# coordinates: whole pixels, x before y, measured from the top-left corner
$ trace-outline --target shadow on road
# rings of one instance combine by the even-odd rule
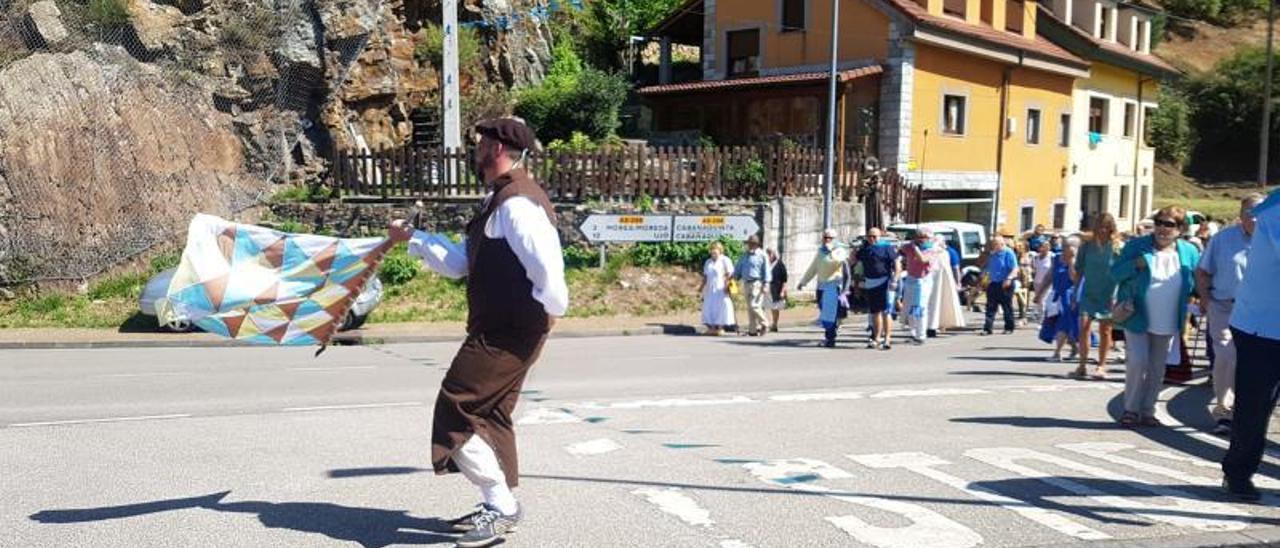
[[[332,479],[336,479],[373,476],[404,475],[431,471],[427,469],[415,467],[368,467],[366,468],[334,469],[327,472],[327,476]]]
[[[457,541],[455,537],[439,533],[448,528],[446,522],[436,518],[418,518],[410,516],[404,511],[352,507],[326,503],[294,502],[279,503],[262,501],[222,502],[230,490],[198,497],[164,500],[126,505],[92,508],[44,510],[31,515],[31,520],[47,524],[66,524],[105,521],[181,510],[202,509],[223,512],[255,514],[263,526],[319,534],[335,540],[353,542],[367,548],[379,548],[395,544],[451,544]]]
[[[1121,428],[1113,421],[1085,421],[1045,417],[1005,416],[996,416],[994,417],[962,417],[949,419],[955,423],[982,424],[1028,428],[1060,428],[1090,430],[1117,430]]]

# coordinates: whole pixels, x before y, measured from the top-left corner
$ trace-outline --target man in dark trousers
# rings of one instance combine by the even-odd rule
[[[490,188],[477,216],[470,221],[464,242],[456,245],[447,236],[415,230],[402,220],[391,223],[390,238],[409,242],[409,254],[421,258],[427,267],[449,278],[467,277],[468,322],[467,337],[444,378],[435,406],[432,441],[432,461],[436,474],[460,472],[481,490],[484,501],[476,511],[451,522],[456,531],[465,533],[456,543],[463,548],[489,546],[516,528],[524,513],[511,490],[518,484],[518,459],[512,415],[525,377],[537,358],[556,317],[565,315],[568,303],[561,246],[554,222],[554,210],[546,194],[524,167],[525,158],[537,145],[531,129],[516,119],[496,119],[477,124],[475,169]]]
[[[1276,405],[1277,390],[1280,385],[1280,328],[1280,290],[1276,289],[1276,280],[1280,278],[1280,192],[1273,193],[1261,204],[1242,212],[1242,216],[1256,218],[1247,258],[1247,266],[1242,280],[1236,290],[1230,325],[1237,360],[1234,385],[1235,396],[1230,445],[1222,463],[1224,478],[1223,486],[1230,495],[1241,500],[1256,501],[1262,497],[1251,480],[1262,460],[1269,423]]]

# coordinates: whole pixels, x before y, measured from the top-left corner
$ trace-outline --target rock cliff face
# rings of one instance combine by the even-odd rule
[[[86,5],[76,0],[12,0],[0,9],[0,149],[0,286],[30,278],[79,277],[95,273],[117,259],[172,237],[198,211],[229,215],[271,192],[272,183],[318,181],[327,167],[324,157],[335,148],[398,146],[414,135],[414,111],[438,105],[438,74],[415,56],[424,24],[439,20],[439,0],[120,0],[129,17],[123,25],[93,20]],[[539,83],[550,60],[550,35],[542,19],[529,14],[545,13],[546,0],[461,0],[460,18],[476,25],[484,45],[478,77],[464,80],[463,87],[511,87]]]

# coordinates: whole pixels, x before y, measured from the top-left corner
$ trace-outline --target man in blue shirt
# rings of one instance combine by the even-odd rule
[[[900,268],[897,247],[881,240],[881,231],[877,228],[871,228],[866,235],[866,243],[855,255],[853,266],[863,265],[864,291],[871,317],[872,331],[867,344],[868,348],[890,349],[892,343],[891,338],[892,325],[889,313],[889,289],[898,276]]]
[[[1211,412],[1217,421],[1215,434],[1229,434],[1232,420],[1232,397],[1237,359],[1229,324],[1236,298],[1236,293],[1247,266],[1250,241],[1256,226],[1253,210],[1266,198],[1260,194],[1253,194],[1242,201],[1240,210],[1241,222],[1224,229],[1209,240],[1196,271],[1197,289],[1201,305],[1208,318],[1209,339],[1212,345],[1214,405]]]
[[[991,242],[991,249],[985,269],[988,279],[988,285],[986,289],[986,304],[985,319],[982,335],[991,335],[997,307],[1002,308],[1004,320],[1004,335],[1014,332],[1014,317],[1012,304],[1013,288],[1013,281],[1017,276],[1017,260],[1012,250],[1008,249],[1003,237],[996,235]]]
[[[763,336],[769,329],[769,319],[765,309],[766,292],[771,281],[771,271],[766,253],[762,250],[759,238],[755,235],[751,235],[746,242],[747,252],[738,262],[735,268],[735,277],[742,281],[744,286],[744,295],[747,301],[749,316],[749,336]]]
[[[1251,479],[1258,469],[1264,450],[1268,425],[1276,403],[1276,391],[1280,381],[1280,329],[1280,292],[1275,285],[1280,278],[1280,192],[1272,192],[1266,201],[1251,210],[1257,224],[1251,237],[1247,268],[1235,294],[1236,299],[1230,322],[1237,358],[1234,415],[1230,447],[1223,460],[1224,488],[1230,495],[1242,500],[1258,500],[1260,496]]]

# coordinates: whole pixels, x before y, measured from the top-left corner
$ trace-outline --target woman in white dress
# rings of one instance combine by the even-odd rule
[[[950,264],[950,259],[945,238],[940,235],[935,235],[935,243],[931,259],[933,263],[932,273],[933,279],[933,290],[930,295],[929,304],[930,309],[928,330],[931,336],[936,336],[936,332],[965,327],[964,310],[959,297],[958,284]]]
[[[703,297],[702,314],[702,323],[707,326],[709,335],[719,335],[726,329],[736,326],[734,306],[728,290],[728,285],[733,276],[734,270],[733,262],[724,255],[724,247],[719,241],[710,243],[710,258],[703,264],[703,279],[700,288]]]

